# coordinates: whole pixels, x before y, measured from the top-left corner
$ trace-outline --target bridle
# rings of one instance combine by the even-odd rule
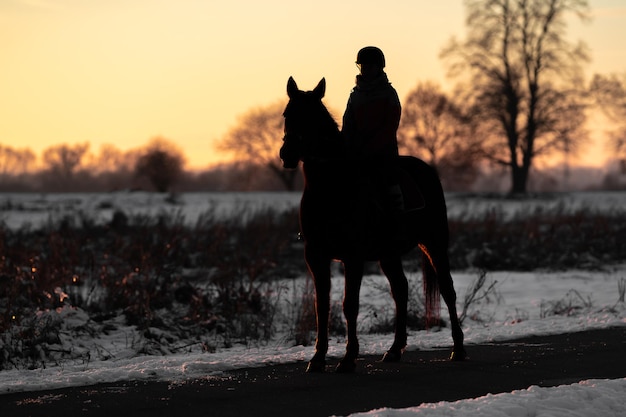
[[[305,134],[290,132],[283,137],[283,150],[288,141],[289,144],[297,149],[297,157],[298,161],[309,162],[314,162],[318,164],[330,163],[339,159],[330,155],[324,155],[316,154],[311,147],[311,140],[307,140]],[[315,137],[315,143],[321,144],[329,142],[329,137]],[[284,161],[282,149],[281,151],[281,158]]]
[[[283,144],[280,150],[280,157],[283,162],[283,167],[290,169],[294,169],[297,167],[298,163],[303,157],[304,137],[300,134],[286,131],[283,140]]]

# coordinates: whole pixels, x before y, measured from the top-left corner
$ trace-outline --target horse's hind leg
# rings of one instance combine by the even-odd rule
[[[460,361],[465,360],[467,356],[464,347],[464,337],[460,322],[458,318],[456,307],[456,294],[451,275],[447,251],[436,254],[433,259],[435,271],[432,264],[426,264],[425,273],[436,273],[440,292],[448,309],[454,346],[450,359],[454,361]]]
[[[408,298],[408,282],[403,270],[401,259],[398,257],[395,258],[385,259],[379,262],[381,269],[386,276],[389,282],[396,309],[395,322],[395,336],[393,344],[383,357],[383,361],[388,362],[394,362],[400,360],[407,341],[407,320]]]
[[[306,372],[324,372],[326,363],[326,356],[328,349],[328,331],[330,307],[330,292],[331,288],[330,271],[330,259],[322,254],[309,248],[305,248],[305,258],[308,267],[313,277],[315,289],[315,301],[317,332],[315,352],[307,367]]]
[[[359,309],[359,295],[363,275],[364,261],[344,261],[345,277],[345,285],[343,305],[343,310],[347,327],[347,339],[346,352],[344,357],[337,366],[336,371],[340,373],[346,373],[353,372],[356,367],[356,361],[359,351],[359,346],[357,334],[357,320]]]

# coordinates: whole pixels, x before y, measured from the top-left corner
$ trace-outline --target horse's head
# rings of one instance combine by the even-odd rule
[[[324,138],[328,139],[333,134],[338,134],[337,125],[322,102],[325,92],[325,81],[324,77],[312,91],[299,90],[294,79],[290,77],[287,84],[288,103],[283,114],[285,123],[284,128],[285,134],[280,152],[280,158],[282,159],[284,168],[295,169],[299,161],[309,156],[320,156],[320,146]]]

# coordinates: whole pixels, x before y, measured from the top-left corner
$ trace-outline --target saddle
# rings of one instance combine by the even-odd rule
[[[398,173],[398,183],[401,192],[404,205],[404,213],[424,208],[426,204],[422,193],[413,178],[405,171],[399,168]],[[375,205],[381,212],[386,212],[389,205],[389,196],[386,192],[386,186],[374,179],[364,180],[362,185],[363,201],[364,205]]]
[[[388,198],[386,194],[385,186],[374,178],[366,178],[360,184],[359,191],[354,194],[352,202],[339,220],[332,232],[332,240],[341,245],[347,243],[351,246],[375,247],[380,244],[380,239],[385,237],[385,233],[397,227],[392,226],[395,222],[403,220],[391,219],[394,215],[390,212]],[[424,208],[426,204],[424,198],[415,181],[403,170],[399,170],[398,178],[404,201],[404,211],[402,216],[409,215],[416,211]]]

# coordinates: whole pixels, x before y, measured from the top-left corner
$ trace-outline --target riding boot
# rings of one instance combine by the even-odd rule
[[[406,231],[404,225],[404,214],[405,210],[404,197],[401,188],[398,184],[393,184],[386,189],[390,221],[390,234],[393,240],[406,240]]]

